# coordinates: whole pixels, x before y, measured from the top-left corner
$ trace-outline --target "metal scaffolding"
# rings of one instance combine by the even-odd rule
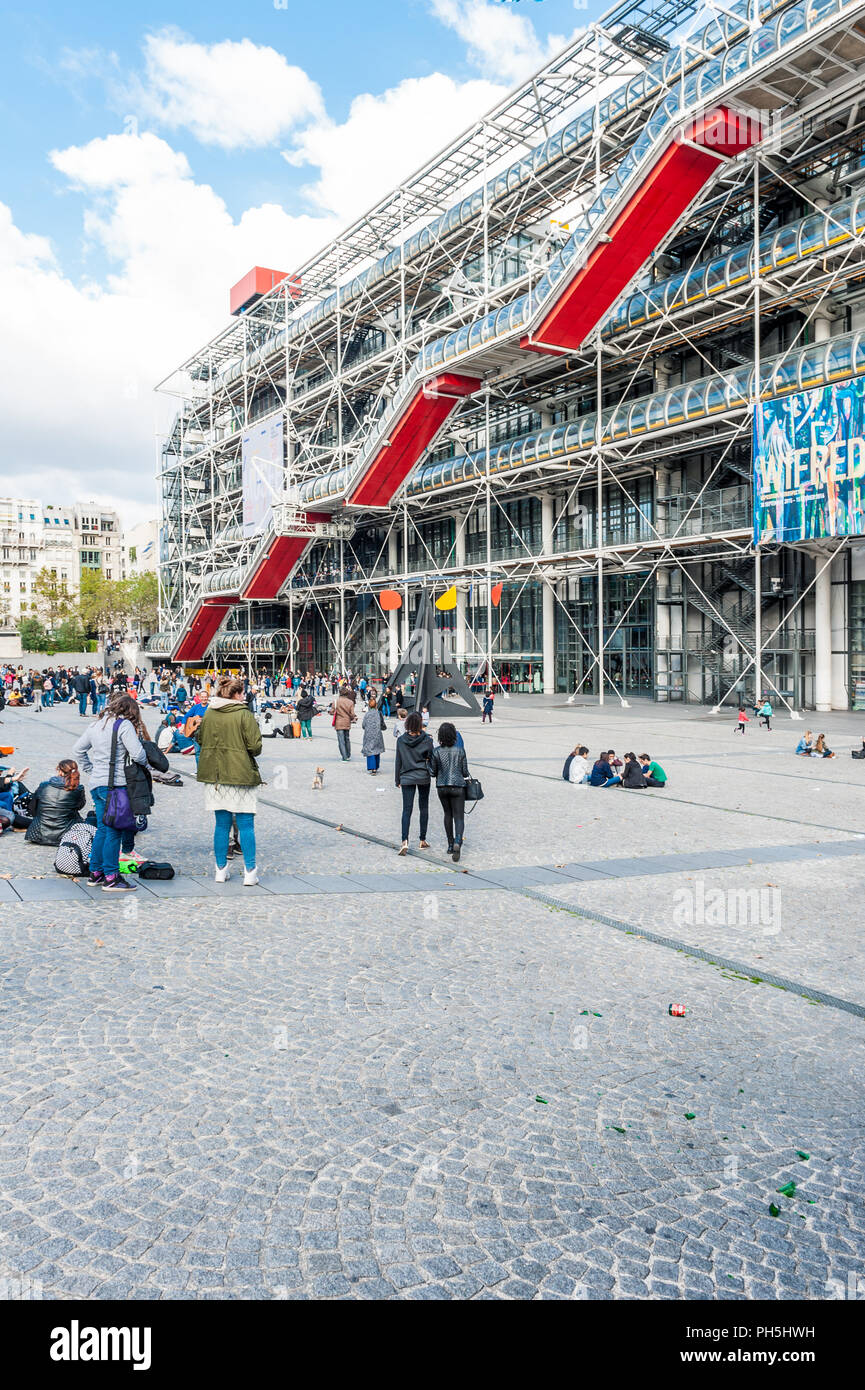
[[[458,586],[454,641],[466,670],[493,682],[512,667],[549,692],[703,700],[717,707],[749,682],[796,709],[814,696],[807,618],[822,560],[804,547],[752,547],[749,430],[756,400],[865,371],[865,322],[857,310],[865,277],[865,113],[860,117],[865,47],[865,0],[741,0],[723,8],[647,1],[614,9],[298,271],[302,300],[279,284],[159,385],[178,404],[171,430],[160,442],[162,628],[151,649],[167,655],[196,597],[235,593],[263,542],[243,529],[241,437],[253,423],[279,415],[284,426],[287,495],[307,497],[331,518],[309,524],[311,542],[274,600],[237,604],[206,653],[209,663],[262,657],[384,673],[393,666],[397,619],[379,614],[374,595],[384,586],[402,591],[404,628],[421,582]],[[760,144],[724,165],[580,346],[553,353],[526,352],[512,338],[493,341],[479,355],[482,388],[460,400],[398,492],[382,507],[339,505],[352,469],[383,433],[416,363],[471,342],[473,327],[535,295],[627,161],[638,157],[647,128],[665,111],[690,110],[703,88],[762,114]],[[651,629],[651,671],[630,649],[634,613]],[[500,608],[491,599],[497,582],[506,585]]]

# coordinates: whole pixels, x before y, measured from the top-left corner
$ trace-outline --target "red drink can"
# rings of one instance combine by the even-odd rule
[[[686,1007],[682,1004],[670,1004],[668,1010],[669,1015],[676,1017],[684,1017],[686,1014]]]

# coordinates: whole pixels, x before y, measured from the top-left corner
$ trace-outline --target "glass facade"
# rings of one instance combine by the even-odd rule
[[[614,574],[604,578],[604,640],[605,692],[609,693],[613,687],[623,695],[652,695],[654,679],[654,587],[645,574]],[[561,596],[556,608],[556,690],[571,693],[578,689],[585,694],[598,693],[598,667],[593,655],[598,645],[597,609],[597,579],[592,576],[568,582],[569,596]]]

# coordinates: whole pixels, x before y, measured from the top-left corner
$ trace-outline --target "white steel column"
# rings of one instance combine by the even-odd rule
[[[815,707],[818,712],[829,712],[832,707],[832,566],[827,553],[819,553],[815,561],[817,572],[815,592]],[[831,323],[829,315],[818,311],[813,318],[814,336],[816,342],[826,341],[831,335]]]
[[[492,653],[493,646],[492,625],[492,616],[493,612],[491,594],[492,589],[491,530],[492,515],[491,510],[490,445],[490,389],[487,385],[485,396],[485,507],[486,533],[486,615],[487,619],[486,642],[486,670],[485,685],[492,691],[494,683]]]
[[[456,663],[461,669],[466,660],[466,617],[467,595],[464,586],[457,580],[455,647],[454,655]],[[466,563],[466,525],[467,515],[463,513],[454,513],[455,534],[454,545],[454,560],[456,568],[464,568]]]
[[[402,615],[403,619],[403,649],[408,648],[409,638],[409,589],[408,580],[409,546],[408,513],[407,502],[403,500],[403,544],[402,565],[404,578]]]
[[[543,694],[554,694],[556,685],[555,638],[555,595],[551,581],[545,574],[542,583],[542,642],[543,664]],[[552,555],[554,547],[554,506],[552,494],[548,491],[541,493],[542,546],[541,553],[545,555]]]
[[[388,613],[388,654],[389,674],[393,674],[399,664],[399,637],[398,614],[399,610],[391,609]],[[397,574],[398,564],[398,546],[396,530],[392,527],[388,537],[388,569],[391,576]]]
[[[851,703],[848,683],[849,667],[848,621],[847,600],[848,593],[847,582],[847,550],[835,556],[830,567],[831,581],[831,662],[832,666],[831,703],[833,709],[847,710]]]
[[[345,588],[344,565],[344,542],[341,535],[339,541],[339,598],[338,657],[341,677],[346,674],[345,650]]]
[[[831,563],[827,554],[820,554],[816,560],[817,572],[815,587],[815,707],[818,712],[830,712],[832,705],[831,606],[832,602]]]

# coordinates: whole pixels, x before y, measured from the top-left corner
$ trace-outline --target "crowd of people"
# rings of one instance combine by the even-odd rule
[[[462,738],[451,722],[439,726],[437,747],[428,732],[429,708],[409,713],[414,685],[377,688],[365,675],[285,672],[278,679],[269,674],[191,674],[167,665],[127,675],[119,663],[111,671],[98,667],[51,668],[38,672],[8,666],[0,671],[5,699],[46,709],[60,699],[77,706],[79,715],[90,721],[66,759],[32,791],[24,781],[30,769],[0,768],[0,830],[23,830],[29,843],[60,847],[73,827],[90,824],[87,885],[117,894],[135,892],[134,870],[142,863],[134,838],[145,830],[154,803],[153,782],[180,788],[184,781],[168,764],[171,753],[194,759],[207,810],[214,816],[213,837],[216,882],[230,878],[229,859],[242,856],[245,886],[258,884],[255,820],[260,773],[257,762],[264,736],[282,732],[289,737],[312,738],[315,717],[329,714],[343,760],[351,760],[350,727],[359,721],[363,732],[362,752],[370,775],[379,775],[389,718],[393,721],[395,786],[402,791],[401,854],[407,853],[415,799],[418,807],[419,846],[427,850],[430,788],[435,780],[449,854],[458,862],[463,847],[468,766]],[[162,720],[151,737],[144,722],[142,706],[158,708]],[[85,780],[93,808],[84,816],[86,797]]]
[[[77,704],[80,717],[102,713],[111,695],[115,693],[129,693],[138,699],[145,674],[139,667],[129,676],[118,659],[112,667],[70,665],[37,669],[24,667],[22,663],[4,665],[0,670],[0,709],[6,705],[30,708],[37,712],[52,708],[57,704]]]
[[[391,730],[394,750],[393,777],[402,799],[399,854],[407,854],[415,815],[419,849],[429,849],[430,793],[435,782],[448,854],[458,863],[464,849],[467,788],[471,780],[464,740],[452,721],[443,721],[432,738],[429,707],[414,709],[414,689],[375,683],[362,674],[284,671],[278,678],[270,674],[189,673],[167,666],[127,673],[118,661],[114,667],[51,667],[38,671],[8,664],[0,668],[0,700],[45,709],[62,700],[74,705],[88,724],[66,758],[31,791],[27,783],[29,768],[0,767],[0,831],[19,830],[34,845],[59,846],[72,826],[90,823],[89,885],[121,894],[135,890],[134,869],[142,862],[134,841],[146,828],[154,802],[153,784],[181,787],[184,781],[167,761],[174,754],[194,759],[196,779],[203,784],[206,809],[212,814],[216,882],[230,878],[229,859],[241,856],[246,886],[258,884],[255,820],[260,774],[257,761],[264,738],[277,734],[311,740],[316,719],[329,716],[341,760],[352,760],[351,729],[359,724],[367,774],[379,777]],[[565,761],[562,776],[571,784],[601,788],[662,789],[668,784],[665,769],[648,753],[627,752],[621,760],[611,748],[592,758],[586,745],[578,742]],[[806,730],[794,751],[801,756],[834,758],[823,735]],[[149,704],[163,716],[153,735],[148,732],[141,709]],[[767,700],[754,711],[771,730],[772,707]],[[493,699],[489,690],[484,701],[484,721],[492,719]],[[736,721],[737,729],[749,722],[743,706]],[[85,816],[86,781],[93,807]]]

